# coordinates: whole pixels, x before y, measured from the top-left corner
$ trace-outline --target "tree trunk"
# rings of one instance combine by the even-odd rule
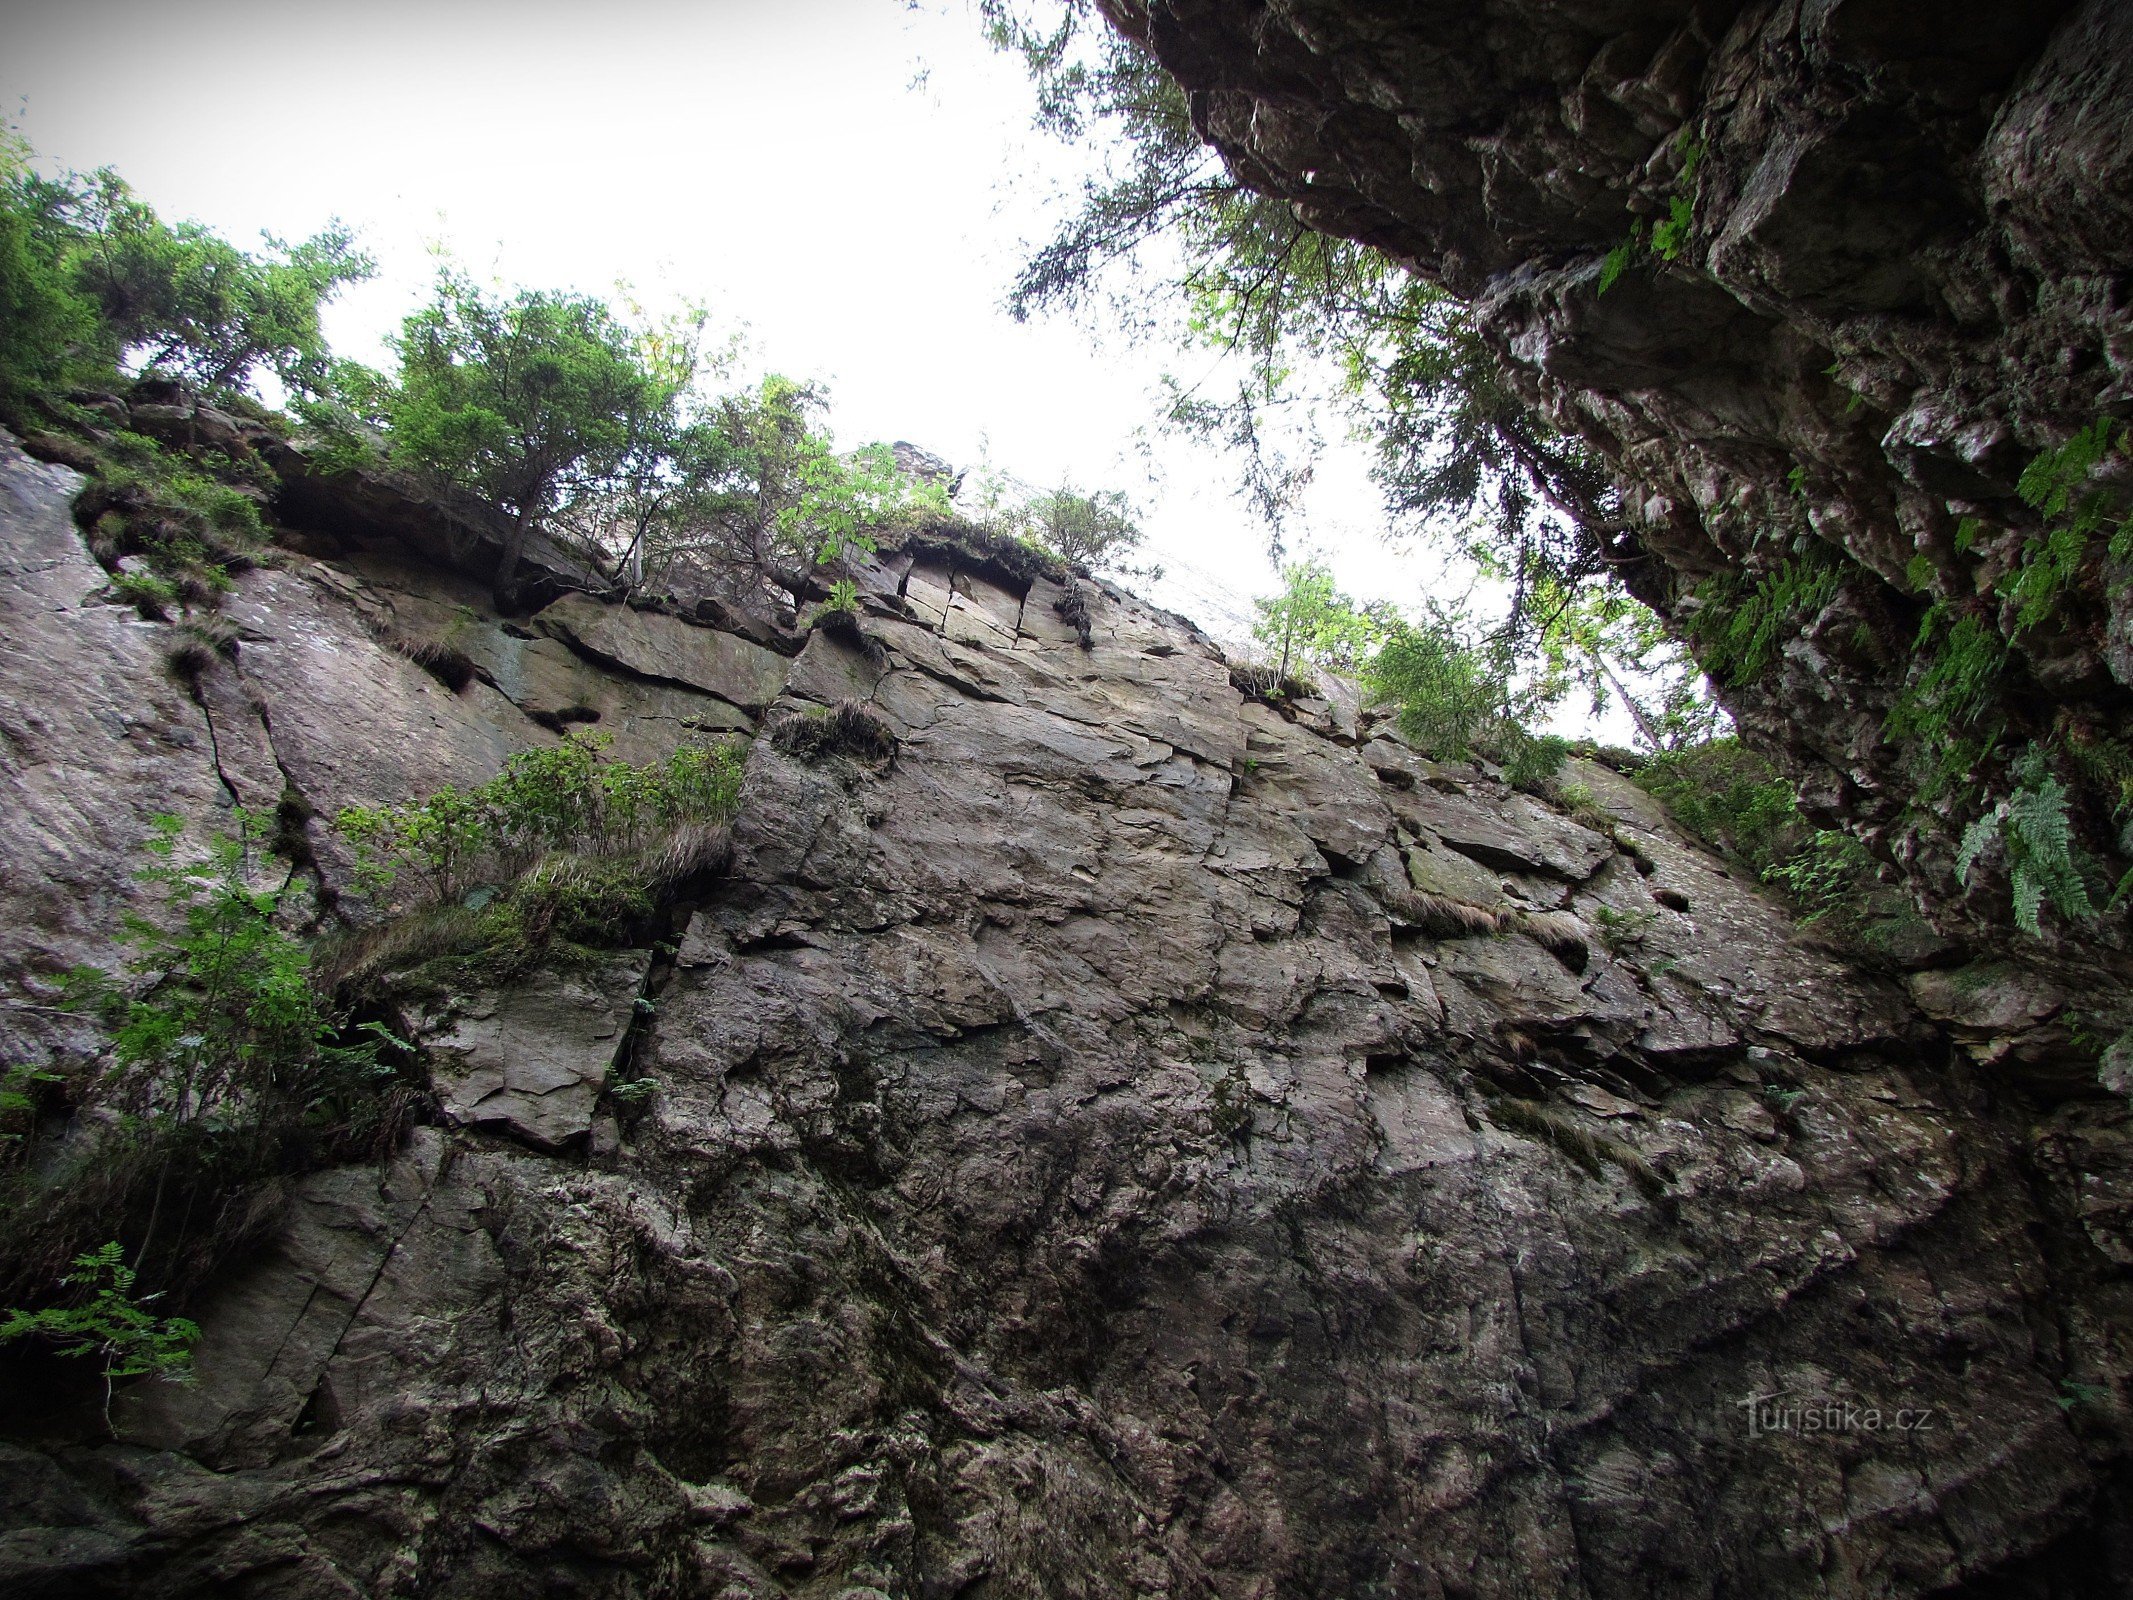
[[[1657,727],[1600,653],[1595,651],[1592,658],[1606,682],[1614,689],[1628,710],[1640,733],[1656,752],[1666,749],[1666,745]]]
[[[530,516],[522,511],[515,520],[506,538],[492,581],[492,597],[498,612],[507,615],[513,614],[518,608],[515,576],[530,528]]]

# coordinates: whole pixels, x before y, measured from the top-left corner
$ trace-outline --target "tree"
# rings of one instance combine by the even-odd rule
[[[871,551],[876,530],[911,515],[948,512],[945,487],[900,470],[889,445],[874,443],[843,453],[820,420],[828,401],[821,387],[772,374],[755,386],[704,403],[677,433],[670,468],[676,488],[647,532],[648,573],[688,561],[722,574],[729,590],[758,590],[766,583],[796,599],[808,587],[817,568],[840,560],[849,551]]]
[[[78,384],[114,382],[126,361],[206,389],[244,387],[269,370],[294,391],[316,390],[326,382],[328,362],[320,310],[343,285],[370,276],[372,264],[338,222],[294,247],[270,238],[263,254],[246,254],[197,223],[166,224],[112,172],[48,179],[30,171],[28,148],[18,139],[0,135],[0,407],[15,416],[35,398]]]
[[[123,350],[142,358],[146,367],[209,390],[245,386],[263,366],[294,390],[313,390],[323,385],[328,365],[320,309],[343,285],[370,277],[375,264],[354,246],[354,234],[338,222],[296,246],[266,235],[266,252],[249,256],[198,223],[166,224],[113,173],[103,169],[82,185],[75,206],[81,236],[69,256],[77,285],[94,303]]]
[[[26,148],[14,139],[0,139],[0,414],[14,420],[37,395],[64,387],[86,367],[109,366],[116,355],[91,303],[73,288],[64,263],[74,233],[67,218],[72,192],[29,171]]]
[[[1243,496],[1266,521],[1278,554],[1284,521],[1313,472],[1320,413],[1332,411],[1376,451],[1376,475],[1393,532],[1475,528],[1509,589],[1505,638],[1521,651],[1536,652],[1546,603],[1596,584],[1626,599],[1619,580],[1643,555],[1605,465],[1575,437],[1556,430],[1507,386],[1467,307],[1370,247],[1314,232],[1286,205],[1243,188],[1196,133],[1185,95],[1143,46],[1104,24],[1090,0],[983,0],[992,42],[1021,55],[1038,91],[1038,123],[1063,138],[1102,144],[1112,164],[1020,273],[1007,303],[1017,317],[1081,306],[1105,288],[1114,320],[1236,357],[1241,374],[1226,396],[1173,384],[1167,422],[1230,447],[1241,462]]]
[[[574,294],[524,290],[509,299],[491,298],[460,271],[440,271],[433,302],[409,316],[395,342],[401,373],[379,395],[394,457],[435,478],[469,491],[506,513],[511,522],[493,580],[500,608],[515,605],[514,579],[528,536],[574,497],[615,476],[630,457],[662,432],[671,416],[675,393],[650,367],[631,332],[601,300]]]
[[[1382,621],[1357,609],[1349,598],[1336,588],[1332,572],[1317,564],[1299,563],[1283,568],[1283,589],[1277,596],[1255,599],[1254,638],[1279,655],[1275,673],[1277,684],[1287,679],[1292,662],[1305,661],[1352,673],[1382,633]]]
[[[1114,490],[1084,491],[1070,481],[1048,489],[1036,489],[996,470],[983,468],[971,492],[958,495],[959,504],[972,505],[978,521],[995,532],[1036,544],[1053,554],[1096,571],[1109,570],[1127,577],[1161,578],[1161,566],[1135,566],[1129,559],[1146,541],[1134,507],[1124,493]]]

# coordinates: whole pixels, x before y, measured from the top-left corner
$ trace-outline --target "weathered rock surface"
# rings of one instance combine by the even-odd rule
[[[1218,651],[1186,623],[1092,584],[1089,646],[996,568],[934,549],[864,573],[863,640],[816,631],[766,714],[861,698],[898,736],[889,763],[751,747],[730,866],[633,1009],[643,959],[468,1001],[431,1063],[443,1112],[383,1163],[296,1178],[267,1240],[184,1300],[204,1328],[196,1385],[122,1388],[110,1437],[87,1390],[0,1419],[0,1585],[9,1595],[1212,1596],[2078,1595],[2122,1592],[2132,1196],[2126,1102],[2091,1085],[2056,1101],[1970,1043],[1960,1010],[1834,960],[1609,771],[1585,769],[1612,831],[1588,829],[1475,769],[1424,763],[1386,730],[1327,704],[1294,721],[1237,693]],[[5,889],[8,993],[39,1004],[39,972],[107,947],[149,812],[211,813],[222,795],[200,706],[158,674],[163,632],[99,604],[64,514],[67,475],[10,462],[8,615],[36,629],[35,671],[0,690],[18,793]],[[551,737],[496,668],[456,696],[378,641],[374,607],[415,618],[420,573],[295,558],[240,584],[246,642],[208,678],[253,711],[261,756],[324,809],[480,778],[511,748]],[[628,630],[631,684],[731,649],[573,601],[572,640]],[[1835,1434],[1750,1422],[1754,1397],[1879,1415]],[[640,1105],[594,1091],[634,1008],[629,1072],[657,1085]],[[466,637],[505,625],[439,575],[435,603],[467,606]],[[1439,920],[1453,904],[1497,930],[1462,935]]]
[[[642,994],[650,951],[622,951],[591,969],[536,972],[515,988],[455,997],[442,1012],[427,1019],[422,1038],[433,1059],[432,1077],[444,1116],[460,1125],[497,1128],[541,1150],[556,1150],[583,1139],[592,1129],[596,1103],[621,1051]]]
[[[1778,660],[1721,692],[1745,734],[1797,774],[1810,809],[1866,839],[1949,931],[1991,948],[2008,929],[2005,875],[1982,869],[1967,891],[1953,869],[1962,828],[2008,787],[2003,768],[2033,738],[2088,750],[2123,734],[2133,710],[2132,585],[2093,539],[2066,594],[2035,618],[1995,590],[2046,525],[2016,491],[2024,465],[2096,421],[2133,413],[2133,10],[2118,0],[1716,0],[1429,0],[1391,7],[1365,0],[1098,0],[1123,31],[1147,44],[1190,93],[1195,121],[1244,183],[1290,201],[1311,225],[1379,247],[1466,299],[1512,386],[1615,470],[1628,512],[1609,559],[1640,597],[1679,624],[1694,613],[1696,587],[1721,572],[1765,576],[1795,551],[1835,561],[1842,582],[1820,611],[1791,618]],[[1927,750],[1884,730],[1933,600],[2012,653],[1976,724],[2001,729],[1996,759],[1973,772],[1986,796],[1917,804]],[[2122,917],[2048,931],[2061,1011],[2119,1002],[2133,981]],[[1691,227],[1672,261],[1636,245],[1632,268],[1602,296],[1602,260],[1679,199],[1691,203]],[[2118,848],[2116,778],[2074,809],[2075,826],[2100,858]],[[2103,469],[2122,491],[2133,472],[2123,451]]]

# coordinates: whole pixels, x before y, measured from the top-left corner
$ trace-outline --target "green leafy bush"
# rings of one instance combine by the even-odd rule
[[[1528,768],[1534,763],[1551,772],[1568,746],[1560,740],[1529,757],[1527,747],[1537,743],[1523,726],[1522,715],[1538,708],[1537,696],[1514,689],[1507,655],[1468,645],[1448,619],[1433,616],[1418,622],[1391,623],[1363,669],[1364,686],[1373,698],[1395,705],[1400,729],[1426,754],[1442,760],[1468,760],[1480,755]]]
[[[37,1086],[61,1082],[59,1075],[28,1064],[19,1064],[0,1072],[0,1145],[18,1142],[25,1136],[17,1128],[33,1117],[37,1110]]]
[[[134,953],[124,965],[130,981],[102,969],[84,966],[71,975],[72,1003],[101,1017],[112,1029],[113,1097],[151,1125],[207,1124],[233,1132],[289,1117],[305,1121],[336,1113],[387,1075],[374,1039],[338,1044],[341,1022],[309,982],[309,949],[277,923],[283,890],[253,885],[253,857],[267,830],[239,809],[234,831],[212,837],[201,860],[182,857],[183,822],[175,816],[159,816],[147,847],[153,860],[138,876],[161,887],[175,922],[161,923],[130,913],[121,926]]]
[[[1277,596],[1256,598],[1253,637],[1275,657],[1273,677],[1277,683],[1287,678],[1294,663],[1306,662],[1344,672],[1353,672],[1383,633],[1382,625],[1338,590],[1331,570],[1313,563],[1297,563],[1282,569],[1283,589]]]
[[[298,391],[323,383],[327,361],[319,311],[342,286],[369,276],[373,265],[337,222],[299,245],[268,239],[265,251],[248,255],[196,223],[166,223],[111,171],[48,180],[30,171],[28,150],[17,138],[0,139],[0,414],[19,418],[27,407],[73,385],[117,382],[126,361],[208,390],[240,386],[267,370]]]
[[[599,854],[642,849],[678,827],[729,820],[737,804],[742,756],[734,743],[681,745],[665,762],[640,766],[599,759],[612,742],[606,734],[576,730],[555,745],[513,754],[497,777],[469,792],[447,785],[419,802],[343,809],[335,826],[357,849],[357,888],[374,899],[382,899],[405,876],[419,882],[425,899],[457,899],[477,870],[514,877],[545,853]]]
[[[131,1239],[165,1283],[191,1282],[242,1241],[249,1195],[263,1178],[333,1160],[375,1155],[396,1136],[411,1096],[382,1055],[395,1041],[376,1024],[357,1026],[316,991],[308,946],[283,928],[282,889],[258,886],[265,829],[240,810],[232,830],[189,850],[178,818],[158,818],[142,878],[163,891],[163,915],[125,918],[121,934],[131,953],[119,972],[84,966],[69,976],[69,1005],[99,1019],[110,1032],[102,1070],[66,1073],[57,1098],[98,1113],[76,1122],[77,1137],[27,1162],[15,1140],[0,1146],[0,1292],[15,1298],[42,1291],[64,1263],[115,1232]]]

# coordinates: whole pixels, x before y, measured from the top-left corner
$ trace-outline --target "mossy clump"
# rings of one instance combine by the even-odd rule
[[[869,764],[883,764],[893,757],[897,742],[893,728],[882,716],[858,702],[847,700],[832,708],[789,713],[769,725],[768,736],[774,747],[800,758],[817,760],[834,755],[845,755]]]
[[[460,693],[470,686],[478,674],[475,664],[465,652],[445,641],[423,637],[394,628],[381,633],[381,641],[389,649],[420,668],[453,693]]]
[[[99,470],[75,500],[74,514],[96,559],[114,574],[113,591],[153,620],[166,620],[175,610],[212,609],[231,588],[233,577],[265,561],[271,542],[261,510],[266,494],[257,463],[240,463],[217,450],[173,451],[143,434],[119,431],[94,446]]]

